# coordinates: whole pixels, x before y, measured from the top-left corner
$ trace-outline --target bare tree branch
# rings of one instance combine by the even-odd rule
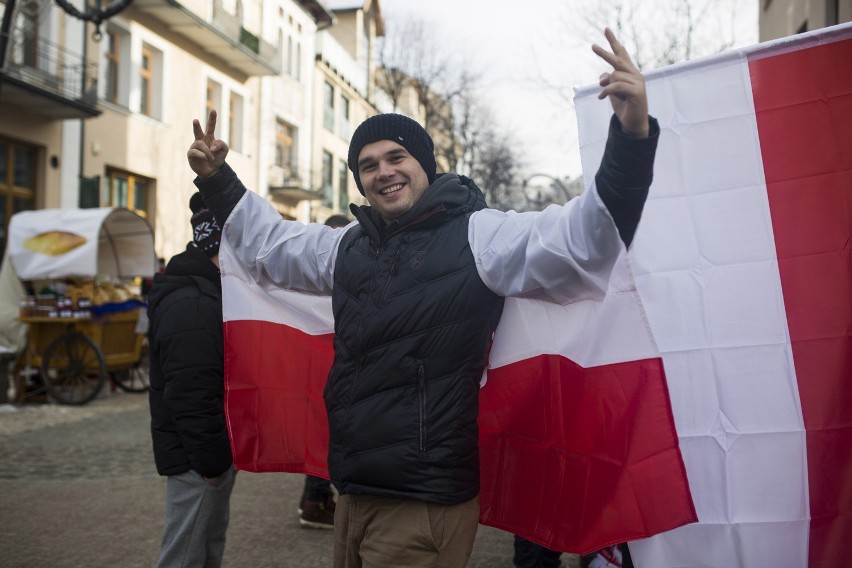
[[[418,20],[408,20],[397,23],[386,21],[385,36],[379,52],[380,74],[380,85],[389,95],[397,109],[404,110],[403,100],[411,93],[415,95],[418,113],[422,113],[424,126],[435,142],[436,159],[458,173],[471,177],[483,190],[490,205],[498,207],[525,206],[519,173],[521,163],[516,151],[520,146],[499,130],[481,92],[483,73],[468,61],[460,60],[460,54],[449,54],[437,40],[431,29],[427,34],[425,23]]]

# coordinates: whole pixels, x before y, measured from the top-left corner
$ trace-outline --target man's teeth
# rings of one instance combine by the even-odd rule
[[[401,190],[404,185],[400,183],[393,186],[391,186],[380,191],[380,195],[385,195]]]

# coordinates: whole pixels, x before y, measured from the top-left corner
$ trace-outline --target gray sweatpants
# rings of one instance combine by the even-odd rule
[[[229,503],[237,471],[232,467],[218,478],[215,486],[204,480],[201,475],[193,470],[167,478],[165,527],[158,568],[217,568],[221,566],[229,517]]]

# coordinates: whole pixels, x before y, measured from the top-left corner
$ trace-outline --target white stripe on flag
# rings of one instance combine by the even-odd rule
[[[223,284],[223,321],[251,320],[264,321],[286,325],[300,330],[311,335],[318,335],[333,333],[333,321],[330,298],[295,292],[271,286],[264,288],[253,282],[246,268],[235,258],[232,244],[224,237],[220,249],[220,261]],[[236,285],[226,285],[230,281]]]
[[[629,267],[629,255],[622,255],[614,268],[609,290],[603,302],[584,301],[563,305],[538,300],[507,298],[489,361],[490,368],[497,368],[543,354],[561,355],[585,368],[628,361],[655,358],[661,356],[654,343]]]

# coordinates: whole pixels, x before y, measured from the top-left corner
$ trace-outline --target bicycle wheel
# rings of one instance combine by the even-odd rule
[[[149,375],[149,359],[147,343],[143,343],[141,348],[139,361],[133,366],[128,369],[113,372],[112,377],[117,386],[124,391],[128,392],[137,393],[147,392],[150,384]]]
[[[103,355],[95,343],[88,337],[79,333],[73,332],[58,336],[46,349],[42,357],[41,374],[45,382],[49,396],[61,404],[80,405],[92,400],[101,389],[105,381],[106,371]]]

